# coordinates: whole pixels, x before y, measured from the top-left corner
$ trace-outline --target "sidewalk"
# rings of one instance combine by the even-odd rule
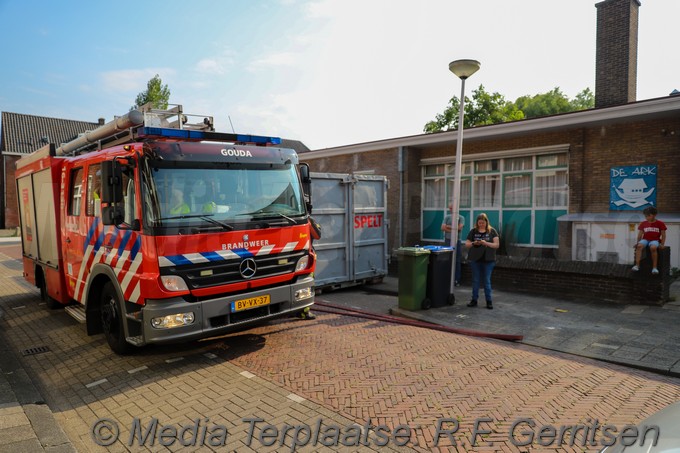
[[[0,452],[40,452],[59,453],[76,452],[68,438],[55,420],[51,410],[44,402],[40,392],[31,380],[14,351],[9,348],[5,339],[6,331],[0,331]],[[21,279],[17,280],[6,271],[1,273],[3,290],[0,298],[13,298],[17,292],[37,291]],[[8,268],[14,271],[21,268],[21,263],[0,251],[0,269]],[[6,245],[3,243],[20,241],[20,238],[0,238],[0,245]],[[0,319],[5,315],[0,308]]]
[[[34,386],[26,372],[2,339],[0,343],[0,368],[2,372],[0,376],[0,452],[32,452],[69,453],[75,451],[68,438],[55,420],[51,410],[43,401],[39,390]]]
[[[466,305],[470,299],[471,289],[469,285],[455,288],[456,301],[454,305],[415,311],[398,308],[398,278],[387,275],[381,283],[361,287],[368,293],[379,293],[394,296],[394,308],[389,310],[392,314],[451,327],[486,332],[523,335],[522,343],[534,346],[674,376],[680,376],[680,329],[680,280],[676,280],[671,287],[671,301],[662,306],[625,305],[587,301],[574,301],[494,290],[494,310],[487,310],[483,302],[477,307],[469,309]],[[357,295],[356,303],[368,308],[371,304],[371,298]]]

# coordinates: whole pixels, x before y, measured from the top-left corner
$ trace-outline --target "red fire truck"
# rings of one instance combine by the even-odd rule
[[[204,117],[202,122],[192,123],[179,105],[157,110],[147,105],[61,146],[50,144],[17,161],[16,175],[22,236],[24,277],[39,288],[42,298],[50,308],[63,307],[87,326],[88,335],[103,333],[112,350],[121,355],[146,344],[179,342],[219,335],[270,319],[297,313],[313,304],[315,256],[311,243],[309,166],[300,163],[294,150],[278,147],[279,138],[214,132],[212,117]]]

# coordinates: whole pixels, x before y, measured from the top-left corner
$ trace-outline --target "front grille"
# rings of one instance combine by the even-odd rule
[[[220,285],[227,283],[234,283],[285,274],[294,272],[297,261],[306,254],[305,250],[271,255],[253,256],[257,267],[255,275],[247,280],[241,276],[239,269],[242,260],[230,260],[212,261],[208,263],[203,263],[161,268],[161,275],[176,275],[182,277],[187,283],[190,289],[197,289]]]

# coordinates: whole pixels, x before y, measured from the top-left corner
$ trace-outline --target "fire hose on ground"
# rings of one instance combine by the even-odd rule
[[[362,318],[417,327],[469,336],[498,339],[508,341],[523,341],[523,335],[502,334],[450,327],[396,316],[378,314],[341,306],[334,305],[317,300],[314,304],[314,310],[320,312],[350,316]]]

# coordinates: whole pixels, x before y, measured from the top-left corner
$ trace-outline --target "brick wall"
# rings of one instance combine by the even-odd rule
[[[4,228],[8,229],[19,227],[19,222],[18,203],[16,189],[15,173],[16,167],[16,162],[19,158],[19,156],[5,156],[5,178],[6,204],[3,206],[4,210]]]
[[[604,126],[585,130],[585,144],[583,154],[583,168],[581,177],[571,171],[577,167],[580,156],[570,156],[570,212],[607,212],[609,208],[610,169],[614,166],[626,166],[650,164],[658,166],[657,183],[657,207],[660,212],[677,212],[680,205],[680,161],[677,156],[680,145],[680,119],[676,117],[654,121],[629,123],[611,126]],[[582,189],[580,193],[572,188],[572,182],[580,181]]]
[[[517,258],[499,255],[492,276],[492,286],[496,289],[513,292],[523,292],[540,295],[551,296],[558,294],[563,298],[587,301],[629,304],[661,305],[669,300],[670,274],[670,248],[659,251],[659,266],[660,274],[656,276],[651,274],[651,258],[645,257],[641,262],[640,272],[632,272],[630,265],[606,263],[574,261],[560,261],[552,259],[532,258]],[[471,283],[471,273],[468,265],[463,267],[463,284]]]

